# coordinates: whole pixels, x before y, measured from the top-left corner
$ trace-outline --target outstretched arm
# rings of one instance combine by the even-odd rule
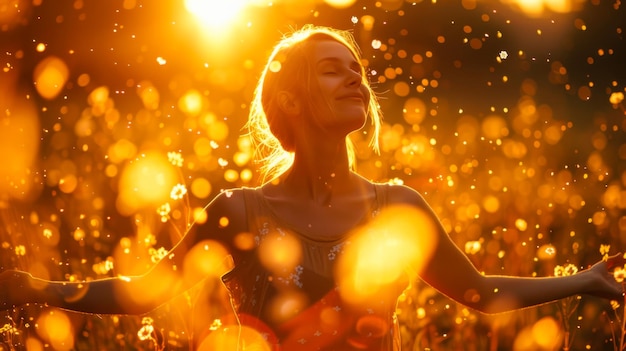
[[[0,310],[4,310],[31,303],[47,305],[80,312],[102,314],[140,314],[147,313],[178,293],[183,286],[170,288],[171,295],[165,294],[168,290],[164,291],[159,295],[153,295],[151,300],[138,298],[146,292],[143,282],[149,280],[153,273],[148,273],[142,276],[132,277],[119,277],[83,282],[50,281],[37,278],[28,273],[21,271],[5,271],[0,276],[1,295]]]
[[[146,273],[140,276],[111,278],[80,282],[67,282],[42,280],[22,271],[6,271],[0,274],[0,311],[30,303],[46,304],[52,306],[80,312],[103,314],[142,314],[148,312],[190,288],[210,275],[220,276],[230,268],[228,241],[236,234],[246,230],[245,212],[241,193],[236,191],[218,195],[207,207],[208,220],[203,224],[194,226],[176,246],[158,263]],[[228,225],[224,225],[224,218],[229,218]]]
[[[455,244],[447,234],[432,210],[418,193],[408,187],[400,186],[392,186],[390,190],[390,201],[411,205],[423,211],[433,220],[436,242],[431,257],[420,273],[421,278],[430,285],[457,302],[485,313],[498,313],[538,305],[574,295],[587,294],[615,300],[623,298],[622,286],[615,281],[609,269],[625,263],[622,255],[616,255],[605,261],[601,261],[589,269],[571,276],[542,278],[484,275],[477,270],[468,258]]]

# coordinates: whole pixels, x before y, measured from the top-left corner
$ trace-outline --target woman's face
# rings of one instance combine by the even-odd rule
[[[312,85],[317,81],[317,86],[311,87],[313,112],[318,123],[327,130],[334,130],[338,132],[348,133],[361,128],[366,120],[370,96],[366,87],[362,84],[361,65],[352,54],[350,50],[342,44],[333,40],[322,40],[314,43],[312,53],[313,74]]]

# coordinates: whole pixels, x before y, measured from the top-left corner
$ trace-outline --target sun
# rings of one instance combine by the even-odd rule
[[[233,23],[248,1],[246,0],[185,0],[185,6],[187,10],[196,17],[198,18],[202,25],[209,28],[221,29]]]

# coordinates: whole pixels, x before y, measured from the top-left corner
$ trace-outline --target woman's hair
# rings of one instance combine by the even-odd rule
[[[313,76],[312,65],[309,61],[310,51],[310,43],[322,40],[334,40],[348,48],[358,62],[361,63],[361,54],[354,38],[351,33],[326,27],[312,26],[306,26],[283,37],[274,48],[263,71],[255,89],[246,126],[254,144],[257,161],[261,164],[260,169],[262,181],[271,180],[285,171],[290,167],[293,161],[294,142],[294,134],[291,130],[292,124],[287,120],[288,116],[284,114],[278,104],[277,93],[281,91],[289,91],[299,98],[310,95],[311,80]],[[371,139],[369,144],[377,153],[379,150],[378,139],[382,116],[376,97],[369,84],[365,68],[361,64],[362,85],[366,87],[370,95],[368,113],[372,126]],[[355,158],[354,147],[349,137],[345,137],[351,168],[355,167]],[[311,100],[304,102],[307,109],[312,112]]]

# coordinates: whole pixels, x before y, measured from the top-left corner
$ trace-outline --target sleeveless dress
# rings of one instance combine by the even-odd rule
[[[400,351],[400,336],[395,310],[398,297],[407,286],[408,280],[391,283],[384,297],[351,303],[341,296],[341,285],[337,281],[335,272],[337,263],[345,249],[351,244],[348,235],[332,238],[316,238],[292,231],[274,215],[264,197],[261,188],[243,188],[249,230],[254,242],[253,248],[239,253],[235,268],[223,276],[222,280],[230,294],[232,303],[240,324],[257,330],[275,351],[306,351],[313,350],[338,351],[361,350]],[[300,252],[297,262],[291,265],[268,265],[261,250],[268,242],[297,244],[288,251]],[[375,184],[375,199],[369,221],[387,204],[387,184]],[[280,259],[281,252],[272,253]]]

